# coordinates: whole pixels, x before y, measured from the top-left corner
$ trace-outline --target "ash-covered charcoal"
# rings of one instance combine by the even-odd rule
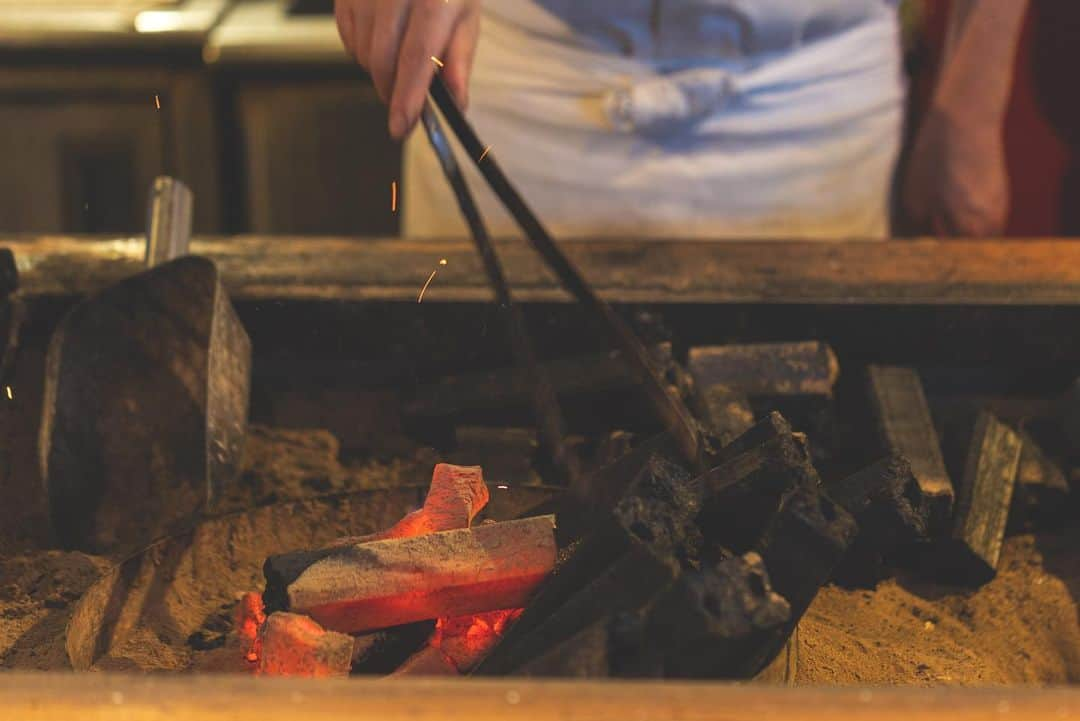
[[[646,652],[656,657],[665,676],[681,678],[748,678],[756,674],[771,657],[770,650],[786,639],[785,625],[792,613],[788,602],[772,590],[763,560],[757,553],[751,552],[684,575],[658,599],[649,612],[644,642]]]
[[[757,656],[747,660],[751,668],[763,668],[779,651],[821,587],[830,579],[834,570],[850,547],[858,531],[854,518],[822,492],[804,487],[796,487],[785,495],[778,511],[757,547],[766,566],[773,589],[787,601],[791,609],[791,616],[784,626],[784,632],[776,636],[772,643],[765,645]]]
[[[287,589],[305,571],[314,564],[340,550],[337,545],[325,548],[313,550],[295,551],[269,556],[264,563],[263,572],[266,583],[262,598],[267,613],[289,610],[289,603]]]
[[[290,611],[309,615],[327,628],[349,634],[435,618],[472,614],[524,606],[555,565],[554,516],[545,516],[422,535],[356,544],[342,548],[309,566],[286,590]]]
[[[697,521],[704,535],[705,542],[709,547],[721,546],[740,553],[751,549],[778,508],[783,494],[796,487],[815,489],[821,484],[810,458],[806,445],[791,433],[774,437],[714,468],[695,480],[703,495],[701,511]]]
[[[278,611],[270,615],[259,631],[260,650],[258,670],[260,674],[274,676],[315,677],[343,677],[349,674],[352,663],[354,641],[351,636],[327,630],[307,616]]]
[[[327,548],[290,552],[269,557],[264,564],[263,570],[266,581],[263,601],[269,612],[289,609],[287,589],[310,567],[348,546],[392,538],[401,538],[468,527],[489,501],[489,491],[484,482],[482,469],[477,466],[459,466],[440,462],[434,468],[431,485],[421,508],[408,514],[388,529],[364,536],[341,538]]]

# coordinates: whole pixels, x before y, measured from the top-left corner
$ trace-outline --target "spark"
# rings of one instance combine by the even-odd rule
[[[504,490],[510,489],[509,488],[509,486],[504,484],[499,484],[501,485],[497,485],[497,489]]]
[[[438,58],[435,56],[431,56],[431,59],[438,67],[443,68],[445,67],[444,63]]]
[[[418,304],[422,303],[424,297],[429,287],[435,278],[438,272],[438,269],[434,269],[431,274],[421,290],[417,302]]]
[[[12,389],[10,385],[6,385],[5,388],[6,395],[9,400],[13,400],[13,393]]]
[[[492,146],[488,145],[483,151],[481,155],[478,160],[478,162],[481,162],[486,158],[490,151]]]
[[[445,258],[441,259],[440,258],[439,265],[442,266],[447,266],[449,261]]]
[[[395,180],[392,184],[392,212],[397,213],[397,183]]]
[[[160,110],[161,108],[160,98],[158,94],[155,94],[154,101],[155,99],[155,105],[157,110]]]

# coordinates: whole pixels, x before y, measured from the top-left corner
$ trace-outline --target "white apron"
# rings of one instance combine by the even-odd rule
[[[882,239],[888,234],[891,178],[900,143],[904,95],[898,21],[893,0],[487,0],[472,85],[469,116],[485,142],[555,237]],[[465,237],[467,229],[421,129],[406,144],[403,196],[404,232],[409,237]],[[492,231],[497,237],[521,234],[469,162],[462,163]]]

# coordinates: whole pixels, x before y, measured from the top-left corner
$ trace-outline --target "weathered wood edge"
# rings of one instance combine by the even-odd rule
[[[717,719],[732,721],[782,718],[791,721],[831,721],[835,719],[887,721],[919,719],[971,721],[1008,715],[1014,721],[1054,718],[1075,719],[1080,712],[1080,691],[1069,689],[997,688],[781,688],[765,685],[740,685],[716,683],[436,679],[356,680],[265,679],[230,676],[125,676],[113,674],[15,673],[0,676],[0,717],[28,721],[67,721],[71,718],[152,721],[279,721],[338,719],[393,721],[516,721],[572,721],[605,718],[650,719],[654,721]]]
[[[1080,305],[1080,241],[1047,239],[1024,241],[762,242],[571,240],[562,245],[603,297],[615,303],[723,303],[891,305]],[[440,270],[425,297],[425,302],[486,302],[492,298],[479,260],[469,242],[307,237],[240,236],[196,239],[191,250],[219,263],[230,295],[237,300],[376,300],[414,302],[433,269]],[[85,294],[139,270],[142,239],[57,236],[0,236],[0,246],[13,249],[27,295]],[[565,302],[569,300],[536,254],[521,241],[502,241],[498,246],[517,300],[525,302]]]

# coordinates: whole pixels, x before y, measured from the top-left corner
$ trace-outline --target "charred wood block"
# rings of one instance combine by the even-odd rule
[[[754,668],[763,668],[779,651],[821,587],[828,581],[836,567],[850,547],[857,533],[856,521],[849,513],[823,493],[802,487],[797,487],[785,495],[778,512],[772,520],[759,545],[759,552],[768,570],[772,588],[788,602],[792,614],[774,643],[761,647],[759,654],[747,662]]]
[[[1042,523],[1053,523],[1064,518],[1068,509],[1070,490],[1068,480],[1060,466],[1047,456],[1037,441],[1029,433],[1023,432],[1021,436],[1023,443],[1018,464],[1017,475],[1008,526],[1029,527]]]
[[[931,531],[945,527],[951,514],[954,498],[953,485],[946,469],[939,441],[918,373],[910,368],[871,366],[869,370],[870,391],[883,441],[888,451],[900,454],[907,458],[927,504]]]
[[[719,466],[770,441],[783,436],[788,436],[792,434],[792,427],[781,414],[776,412],[771,412],[729,443],[712,453],[708,459],[713,466]]]
[[[666,515],[669,530],[657,529],[674,546],[697,536],[693,521],[700,504],[689,474],[677,460],[679,451],[670,436],[663,434],[651,439],[607,466],[582,478],[570,491],[559,516],[559,536],[561,545],[582,537],[594,529],[597,515],[607,515],[624,502],[635,503],[653,509],[654,522],[662,522],[656,513]]]
[[[688,473],[654,454],[628,485],[625,497],[612,510],[592,516],[590,532],[566,549],[564,558],[489,658],[480,665],[480,674],[502,674],[514,671],[528,659],[540,655],[552,645],[567,639],[605,616],[639,608],[676,578],[682,565],[690,563],[696,554],[697,530],[693,520],[698,507],[696,495],[687,485]]]
[[[422,508],[408,514],[389,529],[365,536],[340,538],[327,548],[286,553],[269,557],[264,564],[264,575],[267,581],[264,603],[271,611],[288,609],[288,601],[283,591],[314,563],[331,555],[341,547],[381,540],[413,536],[468,527],[490,499],[489,491],[483,479],[483,472],[480,466],[458,466],[442,463],[435,465],[431,483]]]
[[[614,675],[614,661],[611,650],[611,632],[612,618],[604,617],[564,640],[555,644],[534,658],[528,660],[517,670],[516,675],[538,677],[603,678]]]
[[[645,606],[675,580],[681,571],[676,559],[659,555],[646,543],[635,540],[630,542],[629,548],[604,570],[560,604],[553,598],[542,599],[541,608],[555,608],[547,617],[540,618],[537,612],[527,620],[528,608],[521,620],[527,623],[522,628],[512,627],[502,642],[478,668],[477,673],[484,675],[500,675],[516,672],[533,659],[541,657],[557,645],[570,639],[591,625],[619,614],[635,612]]]
[[[522,607],[555,565],[554,517],[547,516],[398,539],[371,542],[340,548],[309,566],[284,591],[290,611],[307,614],[329,629],[352,633],[435,618]]]
[[[354,637],[352,668],[352,674],[384,676],[393,672],[409,659],[426,647],[435,629],[435,622],[430,620],[384,629]]]
[[[432,637],[430,644],[440,650],[461,673],[468,673],[481,661],[486,658],[508,629],[520,616],[523,609],[509,609],[480,614],[471,614],[466,616],[450,618],[442,618],[437,621],[436,632]]]
[[[0,248],[0,300],[2,300],[17,290],[19,285],[19,278],[13,252],[9,249],[5,248]]]
[[[260,650],[259,657],[259,673],[263,675],[314,677],[343,677],[349,674],[352,663],[354,641],[351,636],[326,630],[311,618],[297,614],[278,612],[270,615],[259,631]]]
[[[757,665],[780,640],[781,645],[788,635],[785,626],[792,613],[788,602],[772,590],[763,561],[756,552],[730,558],[700,571],[685,574],[657,601],[649,612],[645,641],[647,652],[660,655],[664,676],[680,678],[749,678],[762,670]]]
[[[448,657],[436,647],[430,645],[426,645],[390,674],[390,678],[395,678],[415,676],[426,677],[459,676],[460,672]]]
[[[1023,443],[1019,435],[989,413],[981,412],[976,422],[959,491],[956,515],[950,537],[943,542],[940,552],[941,569],[949,578],[980,584],[992,579],[996,572],[1013,493],[1021,450]]]
[[[903,544],[925,539],[927,531],[927,512],[922,495],[909,463],[903,456],[894,454],[842,480],[829,484],[827,490],[829,496],[853,516],[859,526],[859,536],[855,544],[878,552],[886,553]]]
[[[631,612],[611,615],[592,623],[567,639],[556,644],[536,657],[528,660],[516,671],[515,675],[535,677],[588,678],[623,677],[660,677],[662,670],[657,660],[646,655],[645,626],[644,613]]]
[[[751,428],[754,423],[754,412],[746,395],[720,384],[696,385],[691,398],[696,414],[706,429],[716,440],[720,448],[728,444]]]
[[[839,374],[839,364],[833,351],[826,343],[812,342],[715,346],[690,349],[688,367],[696,382],[701,386],[718,384],[749,396],[806,395],[830,396]]]
[[[660,434],[647,440],[607,465],[585,476],[574,486],[570,489],[570,494],[588,508],[611,509],[626,496],[633,493],[632,485],[640,478],[641,471],[656,457],[672,461],[679,457],[677,447],[673,439],[667,434]]]
[[[806,445],[792,434],[777,436],[709,471],[694,482],[700,485],[703,500],[698,522],[708,547],[720,546],[740,553],[751,549],[759,539],[769,520],[777,510],[784,494],[797,486],[815,490],[821,483],[811,461]]]
[[[827,491],[830,497],[852,514],[858,524],[859,534],[834,574],[834,578],[839,583],[851,586],[872,586],[886,576],[885,557],[899,549],[927,538],[927,512],[922,495],[906,458],[893,454],[842,480],[828,484]]]

